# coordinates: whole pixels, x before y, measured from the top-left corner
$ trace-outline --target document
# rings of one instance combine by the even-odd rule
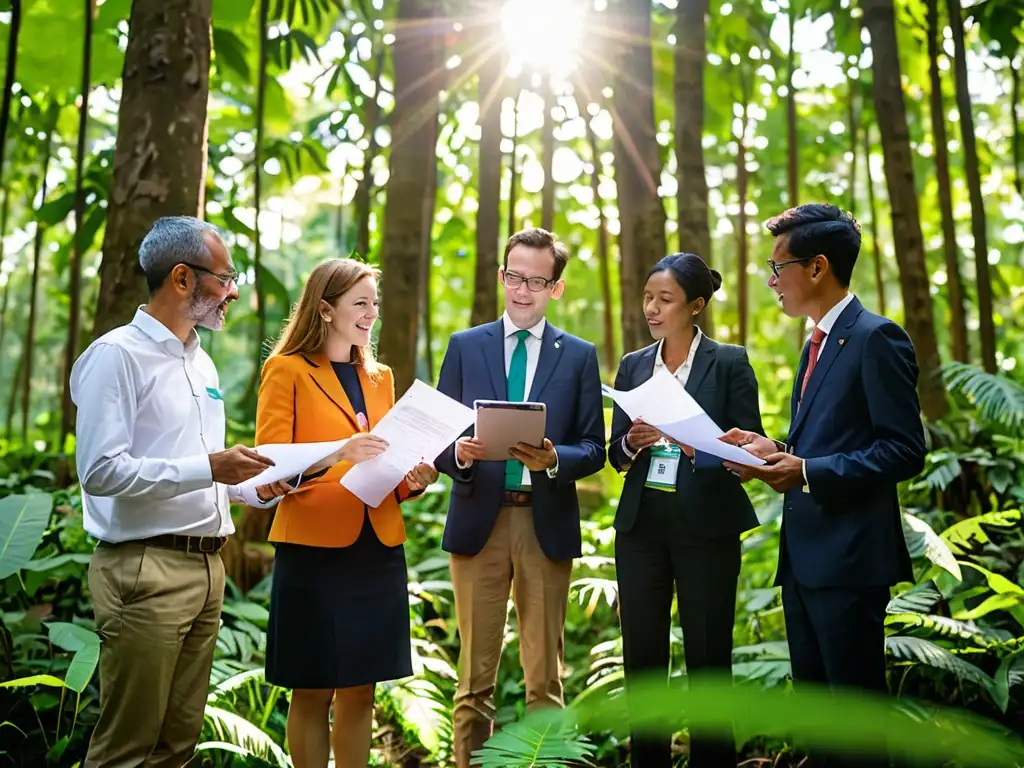
[[[764,465],[764,461],[740,447],[725,443],[718,439],[724,432],[706,413],[677,379],[665,369],[661,369],[658,373],[638,387],[629,391],[619,391],[602,384],[603,393],[616,403],[632,419],[640,419],[658,429],[667,436],[695,449],[735,463],[756,466]]]
[[[422,462],[431,462],[444,450],[461,436],[474,422],[474,411],[417,379],[410,388],[374,428],[371,433],[387,441],[388,449],[377,457],[353,466],[341,479],[340,483],[370,507],[378,507],[387,495],[395,489],[409,471]]]
[[[342,439],[337,441],[289,444],[267,444],[254,447],[256,451],[274,461],[275,465],[266,469],[261,473],[237,486],[242,498],[250,505],[259,505],[255,489],[259,486],[294,477],[316,463],[342,448],[346,441]]]

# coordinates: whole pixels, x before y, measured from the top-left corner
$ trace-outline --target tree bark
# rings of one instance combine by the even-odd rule
[[[603,203],[600,193],[600,173],[602,164],[596,136],[588,119],[584,117],[593,170],[591,177],[591,186],[594,203],[598,212],[598,236],[597,251],[602,295],[605,366],[607,372],[615,371],[617,366],[610,273],[610,258],[607,225]]]
[[[1021,122],[1018,114],[1018,110],[1021,100],[1021,72],[1011,58],[1009,65],[1011,80],[1011,107],[1010,111],[1012,132],[1012,147],[1014,166],[1014,185],[1019,195],[1024,196],[1024,178],[1024,140],[1021,133]]]
[[[680,0],[677,6],[677,43],[675,51],[674,91],[675,95],[675,151],[677,167],[677,218],[680,252],[697,253],[711,266],[712,256],[708,209],[708,192],[702,142],[704,123],[704,72],[706,56],[706,28],[707,0]],[[707,306],[701,316],[701,329],[709,336],[714,336],[713,303]]]
[[[3,289],[2,300],[0,307],[0,350],[5,350],[4,341],[7,330],[7,312],[11,285],[13,281],[13,275],[9,273]],[[0,263],[3,263],[4,249],[4,237],[6,232],[9,210],[10,190],[4,187],[2,204],[0,202]],[[2,371],[5,355],[0,354],[0,371]],[[17,387],[16,382],[11,385]]]
[[[751,89],[747,87],[746,76],[741,72],[742,84],[742,126],[741,133],[737,138],[738,147],[737,154],[737,190],[739,202],[739,212],[737,220],[737,298],[739,327],[738,334],[738,345],[745,346],[747,341],[749,306],[749,280],[747,272],[748,258],[748,245],[746,205],[748,192],[748,174],[746,164],[746,137]]]
[[[478,150],[478,209],[476,213],[476,257],[474,291],[471,320],[473,326],[492,321],[497,317],[498,303],[497,279],[500,208],[500,187],[502,168],[500,112],[502,88],[502,56],[496,51],[491,51],[479,69],[478,92],[481,134]],[[510,214],[510,221],[514,222],[514,209]]]
[[[878,230],[880,223],[878,212],[873,179],[870,164],[871,141],[870,132],[870,126],[865,125],[863,136],[863,143],[866,173],[866,184],[868,197],[873,263],[876,291],[877,313],[885,317],[886,308],[885,288],[882,271],[882,261],[883,255],[879,241]]]
[[[542,161],[544,177],[544,185],[542,189],[541,222],[541,227],[549,232],[554,230],[554,213],[555,191],[554,182],[552,178],[553,156],[555,148],[554,133],[554,119],[552,115],[552,111],[555,101],[550,79],[545,76],[542,91],[544,110],[542,136]]]
[[[928,419],[936,420],[949,410],[940,373],[940,360],[936,340],[913,166],[901,80],[900,66],[896,35],[893,0],[863,0],[864,21],[870,35],[873,58],[872,64],[875,111],[880,128],[891,214],[894,244],[899,264],[906,328],[915,348],[920,370],[919,389],[922,410]]]
[[[857,101],[859,97],[858,82],[847,76],[848,108],[848,129],[850,136],[850,150],[851,157],[849,171],[848,194],[849,194],[848,207],[851,214],[856,216],[857,205],[856,200],[856,185],[859,142],[859,132],[860,116],[857,110]]]
[[[634,351],[650,339],[645,332],[641,295],[647,272],[666,252],[665,213],[658,191],[661,169],[660,148],[656,140],[653,93],[651,6],[647,0],[621,0],[616,21],[621,31],[612,106],[615,136],[614,145],[617,193],[620,222],[620,267],[623,349]]]
[[[13,96],[13,87],[15,82],[18,45],[21,23],[21,0],[11,0],[11,17],[6,64],[5,73],[4,92],[0,101],[0,180],[3,175],[7,134],[10,122],[10,113]]]
[[[135,0],[132,6],[129,37],[125,57],[112,182],[107,217],[93,338],[130,320],[138,305],[146,300],[147,290],[137,261],[139,244],[158,217],[170,215],[200,216],[203,209],[207,135],[207,110],[211,40],[211,0]]]
[[[992,298],[992,286],[988,258],[986,217],[981,188],[980,171],[970,95],[968,85],[962,15],[960,0],[946,0],[954,48],[953,66],[955,77],[955,91],[963,144],[966,177],[972,211],[972,231],[973,235],[981,348],[981,359],[984,370],[990,373],[996,373],[996,353]]]
[[[968,362],[969,358],[967,327],[956,237],[950,180],[948,144],[939,62],[939,37],[942,33],[938,21],[938,0],[926,0],[927,49],[929,61],[931,123],[935,147],[936,172],[944,254],[947,274],[947,291],[950,315],[950,334],[952,358],[957,361]]]
[[[61,421],[57,450],[62,453],[67,435],[74,431],[75,409],[70,392],[70,373],[77,354],[80,333],[81,279],[82,246],[81,235],[84,225],[85,201],[84,178],[84,166],[87,147],[88,107],[91,84],[91,61],[94,0],[85,0],[85,23],[83,53],[81,100],[76,152],[75,227],[70,269],[68,333],[65,348],[64,367],[62,376]]]
[[[375,59],[374,96],[364,98],[364,113],[363,118],[367,133],[368,146],[364,154],[362,174],[355,193],[354,206],[358,229],[355,250],[361,259],[369,261],[370,253],[370,230],[369,223],[372,206],[373,179],[372,166],[379,149],[375,136],[381,121],[381,112],[378,101],[381,87],[381,78],[383,73],[385,47],[380,43]]]
[[[796,15],[794,4],[795,0],[788,0],[788,7],[787,14],[789,38],[787,56],[787,123],[788,153],[787,176],[788,206],[793,207],[799,204],[799,151],[796,107],[795,100],[794,77],[796,66],[795,43],[794,39]]]
[[[387,202],[382,241],[382,302],[384,309],[380,340],[382,360],[393,369],[397,396],[401,396],[414,381],[418,315],[417,288],[425,226],[423,195],[432,185],[430,176],[436,147],[439,98],[432,78],[422,76],[441,64],[442,48],[441,25],[438,21],[439,10],[435,0],[400,0],[392,55],[395,77],[395,102],[391,118],[393,136],[389,162],[390,178],[387,187]]]
[[[262,244],[260,218],[263,199],[263,148],[264,142],[268,55],[268,31],[270,11],[269,0],[259,0],[259,39],[257,85],[257,99],[255,117],[254,165],[253,190],[254,196],[253,261],[256,325],[256,340],[253,370],[244,400],[248,405],[255,399],[261,374],[262,350],[266,335],[266,307],[262,276]]]
[[[517,163],[519,116],[519,99],[520,91],[517,85],[514,90],[514,112],[512,145],[509,157],[510,179],[510,188],[507,221],[507,236],[510,237],[517,231],[515,211],[518,196],[519,170]]]

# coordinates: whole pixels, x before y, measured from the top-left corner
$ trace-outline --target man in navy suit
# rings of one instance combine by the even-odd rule
[[[575,483],[601,470],[606,458],[602,394],[596,346],[553,327],[544,317],[549,302],[562,296],[568,252],[555,236],[540,228],[516,232],[508,241],[498,276],[504,289],[504,314],[499,320],[453,334],[440,371],[438,390],[472,408],[475,399],[541,402],[546,404],[546,436],[541,447],[519,444],[506,461],[483,461],[482,444],[468,433],[436,459],[436,467],[454,480],[442,546],[452,556],[450,565],[461,644],[458,687],[453,712],[455,755],[458,768],[468,768],[473,751],[479,749],[491,734],[494,714],[493,699],[511,589],[517,615],[527,708],[564,705],[561,678],[563,634],[573,558],[581,555],[580,515]]]
[[[887,692],[883,621],[892,585],[914,577],[903,535],[897,485],[922,471],[926,450],[916,387],[918,367],[910,338],[900,325],[866,310],[848,288],[861,243],[860,227],[852,217],[831,204],[808,204],[789,210],[766,224],[775,239],[768,282],[789,317],[809,317],[816,325],[804,350],[792,393],[790,430],[785,444],[735,429],[722,438],[765,459],[768,465],[756,468],[725,463],[744,479],[759,478],[785,496],[776,586],[781,588],[794,681]]]

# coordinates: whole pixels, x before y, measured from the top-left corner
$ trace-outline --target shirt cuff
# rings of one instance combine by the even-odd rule
[[[801,460],[801,465],[804,482],[804,488],[809,494],[809,484],[807,474],[807,464],[806,460]]]
[[[210,456],[206,454],[195,456],[184,457],[176,460],[180,475],[180,483],[185,486],[196,489],[212,486],[214,482],[210,460]]]
[[[631,460],[635,458],[637,454],[629,448],[626,437],[624,436],[621,441],[621,446],[623,451],[627,457]]]
[[[546,470],[548,478],[555,479],[558,471],[559,466],[559,462],[558,458],[557,449],[554,450],[555,456],[555,465],[552,467]]]
[[[455,454],[455,463],[457,468],[464,471],[470,468],[471,464],[462,464],[458,458],[457,448]]]

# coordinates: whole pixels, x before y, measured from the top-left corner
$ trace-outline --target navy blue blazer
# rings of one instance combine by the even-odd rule
[[[783,568],[788,566],[799,583],[810,588],[888,586],[914,577],[904,537],[896,484],[916,476],[924,467],[926,447],[917,391],[918,366],[912,342],[903,328],[888,319],[867,311],[855,297],[840,315],[825,342],[798,411],[797,398],[809,356],[809,343],[805,346],[793,390],[787,450],[805,460],[808,488],[794,488],[785,494],[777,585],[781,585]]]
[[[684,530],[695,538],[713,538],[737,535],[760,525],[754,509],[739,479],[723,467],[720,459],[697,451],[692,465],[686,457],[681,457],[676,482],[676,497]],[[685,388],[719,427],[726,431],[734,427],[763,434],[756,377],[743,347],[718,343],[703,335],[697,347]],[[650,461],[650,451],[642,451],[631,465],[622,447],[622,440],[632,426],[632,419],[616,405],[613,411],[612,434],[608,452],[612,466],[626,473],[623,490],[616,511],[614,526],[617,531],[626,532],[632,528],[639,513]],[[634,389],[653,377],[658,347],[657,343],[622,357],[614,387],[622,392]]]
[[[603,469],[606,460],[603,404],[596,346],[558,329],[549,322],[545,326],[537,366],[527,400],[546,403],[546,436],[554,445],[559,459],[556,479],[549,478],[546,471],[531,472],[534,528],[543,551],[550,560],[565,560],[581,556],[580,518],[576,482]],[[501,507],[505,475],[504,461],[479,461],[463,472],[456,466],[454,444],[436,458],[436,468],[454,480],[441,548],[452,554],[476,555],[486,543]],[[504,353],[504,329],[502,319],[451,335],[436,389],[469,407],[478,399],[503,400],[507,399]]]

